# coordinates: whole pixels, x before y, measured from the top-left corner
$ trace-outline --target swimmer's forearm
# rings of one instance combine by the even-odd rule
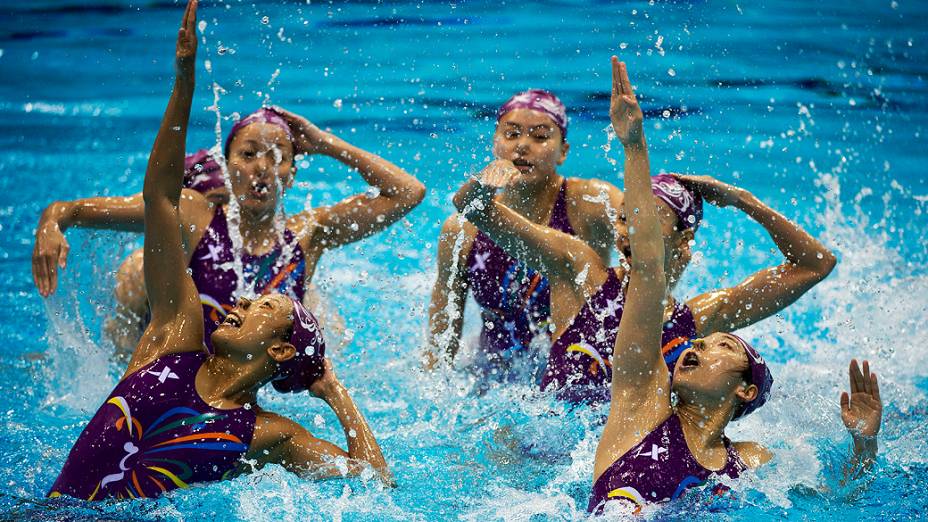
[[[154,198],[159,199],[165,198],[178,207],[182,187],[187,129],[194,91],[194,78],[179,74],[176,80],[149,158],[143,190],[143,199],[147,202]]]
[[[853,441],[851,454],[847,465],[843,471],[844,477],[844,483],[858,479],[869,471],[872,467],[876,459],[878,451],[878,446],[877,437],[852,436]]]
[[[652,274],[656,269],[663,268],[664,259],[662,236],[656,206],[652,195],[649,160],[646,143],[643,138],[641,143],[625,147],[625,201],[630,234],[629,241],[632,257],[632,268]]]
[[[827,275],[835,265],[836,261],[834,254],[826,247],[799,226],[765,204],[748,191],[741,190],[735,206],[751,217],[765,228],[781,252],[790,263]]]
[[[399,167],[381,157],[359,148],[328,132],[323,142],[320,152],[337,160],[357,171],[368,184],[379,189],[380,195],[389,199],[395,199],[405,206],[414,207],[423,199],[425,192],[425,187],[420,181]]]
[[[348,446],[349,458],[366,462],[381,474],[385,482],[392,483],[392,476],[379,446],[363,415],[357,407],[346,388],[338,383],[325,392],[323,399],[330,407],[336,415],[343,429]]]
[[[58,226],[62,232],[73,226],[124,231],[139,232],[144,232],[144,205],[139,194],[127,197],[98,197],[69,201],[61,201],[52,203],[43,213],[40,219],[40,226],[53,224]]]

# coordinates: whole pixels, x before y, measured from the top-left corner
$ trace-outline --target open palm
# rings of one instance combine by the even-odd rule
[[[626,146],[641,144],[643,140],[643,113],[638,103],[627,72],[626,64],[620,61],[614,55],[611,59],[612,67],[612,91],[610,107],[610,117],[613,128],[620,141]]]
[[[876,374],[870,372],[868,360],[863,362],[863,372],[860,368],[855,358],[849,366],[850,393],[844,391],[841,396],[841,416],[846,427],[853,436],[857,436],[871,438],[876,436],[880,429],[882,414],[882,403]]]
[[[175,58],[179,75],[193,75],[197,48],[196,22],[197,0],[189,0],[184,14],[181,26],[178,33]]]

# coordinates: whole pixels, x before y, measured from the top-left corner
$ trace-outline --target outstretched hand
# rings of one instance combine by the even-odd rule
[[[868,360],[863,361],[863,372],[860,368],[856,359],[852,359],[849,368],[850,392],[843,392],[840,400],[842,421],[848,430],[854,438],[862,438],[873,439],[878,433],[880,428],[882,415],[882,403],[876,374],[870,372]]]
[[[644,139],[643,128],[643,113],[637,101],[633,88],[629,79],[625,62],[620,62],[616,56],[612,56],[611,60],[612,68],[612,91],[610,107],[610,117],[614,131],[625,147],[643,144]]]
[[[720,208],[736,204],[740,199],[745,190],[718,180],[710,176],[702,175],[693,175],[673,174],[671,175],[689,189],[694,191],[711,204]]]
[[[186,8],[178,34],[176,49],[175,62],[177,70],[177,75],[179,79],[191,80],[194,78],[197,44],[196,24],[197,25],[196,15],[198,0],[189,0]]]
[[[483,169],[478,177],[481,185],[488,188],[497,189],[508,186],[515,179],[521,174],[512,161],[508,160],[499,159],[492,162]]]
[[[271,109],[286,120],[294,137],[296,149],[294,154],[313,154],[322,153],[328,143],[330,137],[329,133],[323,131],[304,117],[292,112],[286,110],[278,106],[275,106]]]

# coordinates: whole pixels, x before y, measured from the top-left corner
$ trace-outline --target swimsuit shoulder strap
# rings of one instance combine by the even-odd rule
[[[560,187],[559,192],[554,205],[549,222],[549,227],[567,233],[575,236],[575,232],[569,221],[567,210],[566,194],[568,179],[565,177]]]

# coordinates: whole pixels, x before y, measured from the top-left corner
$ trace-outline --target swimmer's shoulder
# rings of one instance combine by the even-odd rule
[[[458,253],[459,259],[466,259],[469,255],[478,230],[475,226],[465,219],[462,219],[459,213],[453,213],[443,223],[439,236],[439,258],[445,257],[449,260],[454,254],[455,244],[460,236],[462,239],[461,247]]]
[[[179,204],[180,218],[186,232],[192,234],[193,244],[197,243],[204,232],[211,222],[215,211],[215,206],[203,194],[191,189],[182,189]]]
[[[624,196],[623,192],[613,184],[606,181],[594,178],[584,178],[568,177],[567,182],[566,195],[569,212],[573,206],[581,216],[588,218],[593,218],[604,215],[604,208],[610,206],[614,208],[622,203]]]
[[[749,468],[753,469],[767,463],[773,458],[773,454],[765,447],[757,442],[747,441],[733,442],[733,445],[740,458]]]

